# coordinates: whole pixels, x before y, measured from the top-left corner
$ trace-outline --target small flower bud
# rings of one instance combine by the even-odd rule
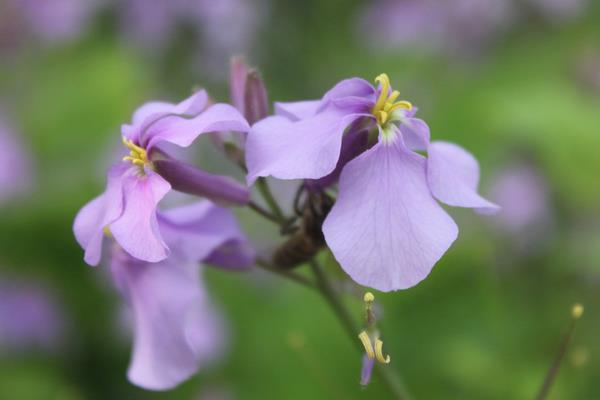
[[[578,319],[583,315],[584,309],[583,305],[579,303],[575,303],[572,307],[571,312],[572,318],[577,319]]]

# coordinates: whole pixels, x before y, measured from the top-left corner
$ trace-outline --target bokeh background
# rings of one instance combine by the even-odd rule
[[[262,72],[271,100],[317,99],[340,79],[357,75],[370,80],[385,71],[431,126],[433,138],[458,142],[477,156],[482,168],[481,192],[504,206],[504,213],[491,218],[453,209],[462,231],[458,240],[425,281],[410,290],[376,295],[381,328],[394,370],[401,374],[410,391],[418,399],[531,399],[539,388],[568,324],[570,305],[577,301],[586,307],[549,399],[599,399],[600,391],[600,160],[600,3],[594,0],[326,0],[153,0],[4,0],[0,2],[0,399],[342,399],[387,398],[376,376],[367,388],[359,387],[360,357],[323,301],[310,291],[259,271],[237,275],[209,268],[203,272],[211,295],[227,320],[229,344],[221,359],[172,392],[156,393],[136,388],[125,379],[131,345],[121,304],[104,267],[87,267],[70,229],[77,210],[103,189],[105,171],[120,140],[119,127],[139,104],[152,99],[179,101],[197,87],[206,87],[214,99],[227,102],[229,57],[241,53]],[[249,235],[265,251],[278,243],[271,231],[241,210],[240,216]],[[208,141],[199,141],[197,159],[202,163],[219,167],[218,154]],[[359,319],[361,311],[359,296],[348,295],[348,304]],[[345,278],[332,262],[329,273]]]

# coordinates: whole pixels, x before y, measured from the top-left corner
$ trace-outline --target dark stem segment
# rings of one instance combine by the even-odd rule
[[[335,290],[326,274],[322,270],[318,262],[314,259],[309,263],[316,279],[318,288],[330,305],[332,309],[344,327],[350,339],[355,345],[361,354],[364,352],[357,337],[359,330],[358,326],[345,306],[337,295]],[[392,370],[387,366],[378,364],[375,366],[378,376],[397,400],[408,400],[411,398],[397,375],[394,375]]]
[[[574,331],[576,325],[577,319],[573,318],[566,333],[563,338],[559,347],[556,355],[546,375],[543,383],[536,398],[538,400],[542,400],[546,399],[556,378],[570,344]]]

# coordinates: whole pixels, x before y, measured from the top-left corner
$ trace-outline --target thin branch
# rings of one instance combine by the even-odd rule
[[[255,264],[260,268],[266,271],[277,274],[281,276],[292,280],[306,287],[310,288],[315,289],[316,287],[313,281],[307,278],[292,271],[283,270],[277,268],[267,261],[263,259],[257,258]]]
[[[248,207],[263,217],[278,225],[280,224],[280,222],[277,218],[277,217],[267,210],[253,201],[249,201],[251,202],[247,203]]]
[[[350,339],[355,345],[361,354],[364,351],[360,343],[357,339],[359,328],[346,307],[338,296],[333,286],[317,261],[314,258],[310,263],[311,268],[316,278],[318,287],[330,305],[332,309],[344,327]],[[387,365],[376,364],[376,373],[396,399],[401,400],[409,400],[410,397],[405,388],[398,375],[394,373]]]

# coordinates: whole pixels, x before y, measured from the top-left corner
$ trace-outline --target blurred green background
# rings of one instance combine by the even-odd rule
[[[215,100],[228,101],[228,56],[241,52],[262,72],[271,100],[286,101],[317,98],[342,78],[357,76],[370,80],[385,71],[431,127],[432,137],[457,142],[475,154],[482,165],[482,192],[489,196],[507,169],[518,175],[534,169],[542,199],[534,209],[545,208],[528,227],[507,227],[496,217],[487,219],[456,208],[450,211],[462,227],[459,239],[424,282],[409,290],[376,295],[386,350],[392,357],[391,369],[399,373],[416,399],[533,399],[568,327],[570,306],[577,300],[587,307],[551,394],[550,399],[600,399],[600,309],[600,23],[600,3],[585,1],[574,15],[548,17],[544,8],[554,2],[510,2],[512,10],[496,28],[478,13],[487,7],[465,6],[458,21],[478,21],[482,25],[464,35],[466,22],[432,38],[427,32],[441,27],[439,20],[425,21],[412,42],[387,42],[417,19],[394,3],[351,0],[226,1],[219,12],[192,21],[157,10],[149,26],[165,25],[160,18],[171,18],[169,29],[157,33],[165,41],[145,43],[129,32],[142,17],[128,14],[129,1],[113,2],[89,2],[85,20],[73,34],[50,40],[29,28],[23,11],[9,1],[0,3],[0,102],[4,115],[30,155],[33,178],[27,190],[0,202],[0,280],[42,284],[55,301],[63,320],[58,342],[52,346],[0,346],[0,399],[334,399],[388,398],[376,376],[366,389],[359,386],[361,359],[324,302],[313,292],[264,273],[233,274],[209,268],[205,271],[207,287],[229,323],[230,345],[220,362],[201,370],[199,374],[173,391],[155,394],[135,387],[125,379],[131,344],[119,325],[121,300],[111,286],[104,267],[87,267],[70,228],[79,208],[103,190],[105,169],[120,139],[119,129],[138,105],[153,98],[179,102],[196,86],[205,87]],[[276,239],[245,212],[239,212],[249,236],[267,248],[276,246]],[[54,14],[46,5],[40,19],[65,27],[66,7],[79,3],[63,0]],[[218,7],[212,2],[142,2],[142,9],[157,7]],[[242,42],[218,40],[247,23]],[[529,183],[517,190],[514,208],[528,201]],[[348,296],[348,304],[359,320],[362,306],[358,297]],[[0,324],[9,324],[21,311],[7,310]],[[202,155],[214,153],[208,141],[200,143]],[[370,17],[380,11],[392,18]],[[333,264],[330,272],[344,278]],[[141,39],[151,38],[142,30]]]

